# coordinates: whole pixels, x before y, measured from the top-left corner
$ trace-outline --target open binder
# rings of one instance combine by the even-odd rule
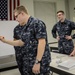
[[[58,64],[58,68],[59,67],[66,70],[70,70],[75,68],[75,59],[69,59],[65,61],[63,61],[63,62]]]

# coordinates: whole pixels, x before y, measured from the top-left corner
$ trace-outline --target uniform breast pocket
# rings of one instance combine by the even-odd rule
[[[60,32],[61,31],[60,27],[57,27],[57,32]]]
[[[23,33],[22,37],[21,35],[23,41],[26,42],[30,41],[30,36],[31,36],[30,32],[25,32],[27,33]]]
[[[70,27],[68,26],[66,26],[65,25],[64,30],[69,31],[70,29]]]
[[[69,26],[66,26],[64,29],[66,35],[70,34],[70,30],[71,30]]]

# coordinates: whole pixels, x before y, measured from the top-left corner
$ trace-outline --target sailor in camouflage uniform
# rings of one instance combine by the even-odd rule
[[[52,30],[52,34],[54,38],[57,38],[58,42],[58,48],[60,53],[68,54],[69,55],[73,52],[74,48],[74,45],[72,39],[75,38],[75,35],[71,35],[73,29],[74,31],[75,27],[75,23],[66,19],[65,19],[64,15],[64,11],[58,11],[57,14],[57,16],[59,20],[59,22],[57,22],[54,26]]]
[[[46,27],[44,22],[40,20],[36,19],[31,16],[28,15],[27,11],[24,6],[21,6],[17,7],[14,11],[15,19],[19,22],[19,26],[18,24],[14,29],[14,36],[15,40],[13,41],[8,41],[4,38],[0,37],[1,41],[2,41],[11,45],[14,45],[16,57],[17,62],[21,75],[49,75],[50,71],[50,64],[51,60],[49,47],[47,37]]]

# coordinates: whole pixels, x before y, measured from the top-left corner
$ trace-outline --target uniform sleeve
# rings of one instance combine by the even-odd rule
[[[17,29],[14,29],[13,32],[13,38],[18,39],[20,38],[17,37],[16,30]]]
[[[54,25],[52,29],[52,35],[55,39],[57,36],[56,32],[57,28],[56,30],[56,25]]]
[[[20,39],[17,37],[16,30],[14,27],[13,34],[13,38],[16,39]],[[20,46],[14,46],[15,51],[16,50],[19,50],[20,48]]]
[[[17,39],[15,38],[17,38],[15,28],[13,31],[13,38]]]
[[[35,23],[34,28],[35,32],[35,36],[37,39],[42,38],[46,38],[47,35],[46,28],[45,24],[41,21],[37,23]]]
[[[75,30],[75,23],[73,22],[71,22],[71,26],[72,30]],[[73,40],[74,38],[75,40],[75,34],[74,34],[71,36]]]
[[[74,38],[75,40],[75,34],[74,34],[71,36],[73,40]]]
[[[72,30],[75,30],[75,23],[73,22],[71,22],[71,26]]]

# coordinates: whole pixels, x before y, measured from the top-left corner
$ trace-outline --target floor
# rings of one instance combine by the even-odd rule
[[[20,75],[19,70],[17,69],[11,69],[13,70],[4,71],[0,73],[0,75]]]
[[[17,69],[13,69],[11,70],[0,72],[0,75],[20,75],[19,70]],[[53,73],[53,75],[59,75],[54,73]]]

